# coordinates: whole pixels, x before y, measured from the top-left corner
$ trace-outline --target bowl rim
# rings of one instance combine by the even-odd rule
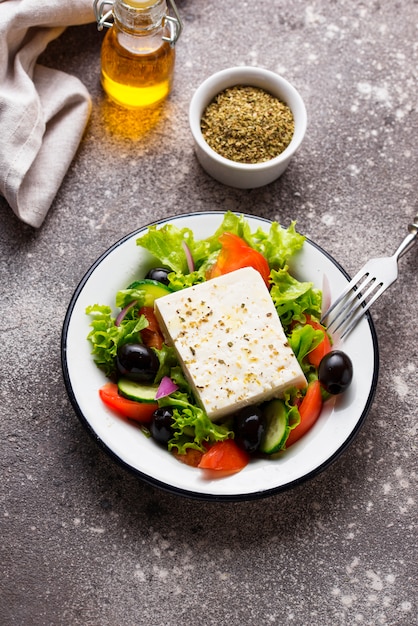
[[[379,351],[377,337],[373,322],[369,310],[365,315],[369,328],[373,349],[373,361],[374,365],[371,383],[363,409],[353,429],[338,449],[321,463],[306,474],[280,485],[261,490],[244,493],[216,494],[185,489],[162,481],[132,466],[114,452],[93,428],[80,406],[72,383],[67,356],[67,339],[73,311],[84,288],[91,276],[104,259],[123,244],[144,231],[152,225],[162,225],[174,220],[192,217],[200,214],[195,212],[189,212],[183,214],[173,215],[140,227],[120,238],[101,254],[85,273],[74,292],[69,303],[63,324],[61,336],[61,363],[64,382],[71,404],[78,418],[99,447],[119,465],[145,482],[170,493],[197,500],[224,502],[248,501],[265,498],[291,489],[317,476],[332,464],[349,446],[360,430],[370,410],[376,390],[379,371]],[[342,267],[327,251],[306,236],[306,241],[328,259],[348,281],[350,277]],[[271,224],[272,220],[239,212],[244,217]],[[222,214],[225,211],[203,211],[201,217]]]
[[[231,169],[247,172],[265,171],[276,167],[291,158],[301,144],[305,135],[307,127],[307,112],[305,104],[299,92],[289,81],[279,74],[271,70],[257,66],[237,66],[218,71],[208,77],[196,88],[189,105],[189,124],[194,139],[201,150],[218,163]],[[292,112],[295,122],[295,129],[291,142],[279,155],[267,161],[250,164],[237,162],[224,157],[211,148],[204,138],[200,126],[201,117],[205,108],[216,95],[225,89],[240,84],[251,85],[252,79],[257,82],[262,79],[273,84],[282,90],[293,101],[293,106],[286,102]],[[267,84],[261,87],[268,91]],[[275,93],[271,92],[274,96],[278,97]],[[283,95],[283,100],[287,99]]]

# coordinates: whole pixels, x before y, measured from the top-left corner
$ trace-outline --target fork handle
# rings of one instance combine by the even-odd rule
[[[414,219],[412,223],[408,225],[408,229],[409,233],[402,242],[396,251],[393,256],[398,259],[405,254],[412,248],[415,243],[417,239],[418,233],[418,213]]]

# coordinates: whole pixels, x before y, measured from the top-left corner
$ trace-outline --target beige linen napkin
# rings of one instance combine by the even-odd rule
[[[0,192],[18,217],[24,222],[34,227],[40,227],[59,188],[77,149],[90,114],[91,103],[88,91],[76,77],[37,64],[37,58],[50,42],[62,33],[66,26],[84,24],[95,20],[91,0],[0,0]]]

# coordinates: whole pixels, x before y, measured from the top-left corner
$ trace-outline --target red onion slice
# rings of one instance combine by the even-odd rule
[[[138,300],[134,300],[124,307],[120,312],[117,317],[115,321],[115,326],[120,326],[120,325],[127,313],[132,307],[136,305],[137,301]]]
[[[182,239],[182,246],[185,253],[188,267],[188,269],[190,273],[194,271],[195,267],[194,261],[189,247],[186,242]]]
[[[168,376],[164,376],[161,381],[155,396],[156,400],[169,395],[174,392],[178,390],[178,386]]]

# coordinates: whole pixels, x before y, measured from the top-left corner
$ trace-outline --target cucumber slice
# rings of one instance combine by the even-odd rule
[[[138,290],[143,292],[145,297],[144,306],[148,306],[153,307],[154,301],[158,298],[172,293],[172,289],[162,283],[155,280],[149,279],[144,279],[139,281],[136,281],[129,285],[128,289],[133,289]]]
[[[286,407],[283,401],[275,398],[266,404],[263,411],[266,422],[266,429],[265,434],[260,446],[260,451],[266,454],[272,454],[280,450],[284,445],[290,431],[290,428],[288,424],[288,417]]]
[[[130,380],[126,378],[120,378],[118,382],[118,388],[120,395],[121,395],[128,399],[144,403],[152,403],[156,402],[155,397],[159,385],[145,384]]]

